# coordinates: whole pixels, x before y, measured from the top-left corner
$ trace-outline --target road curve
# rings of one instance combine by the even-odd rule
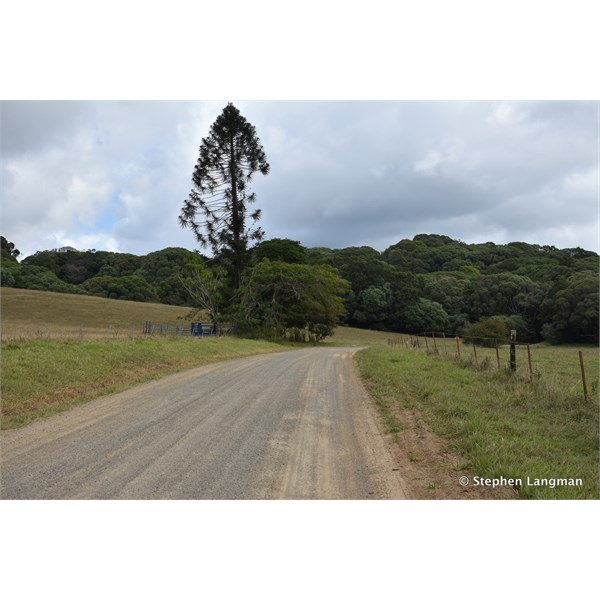
[[[371,402],[355,372],[352,356],[357,348],[312,348],[295,351],[243,358],[194,369],[91,402],[19,430],[2,432],[0,495],[4,499],[366,499],[407,497],[406,487],[396,470],[381,434]]]

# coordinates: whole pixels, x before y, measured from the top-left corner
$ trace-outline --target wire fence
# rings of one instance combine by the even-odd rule
[[[157,323],[150,321],[145,321],[143,331],[144,335],[175,336],[188,336],[193,337],[217,335],[217,330],[214,323],[193,322],[181,325],[179,324],[175,325],[171,324]]]
[[[127,323],[88,324],[83,321],[79,322],[65,323],[39,322],[34,324],[19,322],[2,321],[0,329],[1,342],[39,340],[85,340],[108,339],[135,339],[143,336],[143,324],[137,323]]]
[[[179,324],[167,323],[158,323],[153,321],[135,322],[127,323],[123,322],[103,324],[87,324],[83,321],[67,323],[40,322],[33,324],[3,320],[0,324],[0,338],[2,342],[36,340],[71,340],[126,339],[131,340],[149,336],[166,336],[201,337],[212,335],[216,333],[214,324],[203,322],[184,322]]]
[[[550,352],[547,347],[540,349],[539,345],[496,338],[467,336],[461,337],[438,332],[426,332],[416,335],[400,335],[387,339],[388,346],[398,349],[409,349],[457,361],[464,365],[469,365],[479,370],[505,370],[530,381],[544,377],[553,371],[560,371],[559,375],[572,379],[578,371],[578,380],[571,387],[577,386],[586,401],[598,390],[598,355],[594,361],[596,369],[591,371],[593,379],[590,383],[582,350],[556,348],[554,352]],[[564,363],[567,356],[570,364],[564,369],[560,362]],[[555,352],[561,352],[559,357]]]

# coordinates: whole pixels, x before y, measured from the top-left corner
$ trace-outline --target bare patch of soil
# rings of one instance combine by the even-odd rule
[[[386,440],[390,452],[394,458],[395,466],[407,486],[411,499],[518,499],[518,491],[510,487],[479,487],[473,485],[473,474],[466,465],[466,458],[450,450],[446,442],[432,431],[416,409],[406,409],[395,407],[394,414],[407,427],[395,435],[386,435]],[[468,485],[461,485],[459,481],[460,477],[468,477]]]

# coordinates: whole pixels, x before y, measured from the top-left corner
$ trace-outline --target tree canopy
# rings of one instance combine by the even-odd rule
[[[303,320],[306,328],[329,322],[323,315],[335,313],[342,323],[359,327],[401,332],[443,331],[461,335],[474,324],[493,318],[516,330],[520,341],[598,342],[598,254],[579,248],[559,248],[523,243],[499,244],[466,244],[443,236],[423,235],[396,243],[383,253],[366,246],[335,249],[322,247],[305,249],[298,241],[278,238],[261,242],[249,251],[249,261],[242,272],[244,296],[234,293],[224,273],[224,264],[217,259],[206,260],[199,253],[180,248],[168,248],[142,256],[101,251],[42,251],[21,260],[15,245],[3,238],[1,268],[2,286],[8,286],[69,293],[97,294],[114,298],[131,298],[197,307],[200,301],[189,293],[191,289],[208,293],[212,312],[219,316],[236,307],[245,312],[256,324],[263,318],[273,332],[277,327],[288,330]],[[331,283],[334,270],[338,279],[345,280],[344,293],[323,283],[321,288],[333,293],[337,300],[327,299],[322,306],[316,306],[310,295],[317,287],[308,286],[310,272]],[[266,298],[270,292],[277,306],[269,308]],[[300,310],[309,310],[317,316],[299,317]],[[301,300],[292,295],[302,289]],[[247,303],[252,296],[258,301],[253,305]],[[194,280],[193,269],[200,269]]]
[[[240,309],[238,327],[264,328],[284,338],[290,328],[309,331],[317,340],[331,334],[339,318],[345,313],[343,297],[350,289],[349,283],[340,278],[336,268],[328,266],[312,266],[265,259],[244,272],[242,285],[239,291]]]
[[[262,241],[252,249],[252,260],[256,263],[266,258],[273,261],[280,261],[290,263],[304,264],[308,262],[307,250],[297,241],[286,239],[275,238],[268,240]]]
[[[179,217],[181,227],[190,227],[202,249],[211,246],[214,255],[218,255],[231,269],[233,286],[237,289],[240,285],[242,271],[248,260],[248,243],[262,239],[263,233],[260,227],[252,227],[260,218],[260,208],[247,215],[247,205],[255,202],[255,194],[249,192],[249,184],[254,173],[268,174],[270,168],[265,153],[254,128],[232,103],[228,103],[211,127],[209,135],[202,140],[197,161],[192,178],[194,186],[184,204]],[[247,217],[251,222],[251,227],[246,227]]]

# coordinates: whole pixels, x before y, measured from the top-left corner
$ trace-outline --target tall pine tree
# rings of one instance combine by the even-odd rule
[[[258,171],[264,175],[268,174],[270,168],[254,127],[240,113],[232,103],[228,103],[211,127],[209,135],[202,140],[199,157],[192,178],[194,186],[184,204],[179,217],[181,227],[190,227],[202,249],[210,246],[215,256],[219,256],[229,268],[235,289],[240,288],[241,274],[248,258],[248,245],[251,240],[260,241],[263,236],[262,228],[252,226],[259,220],[261,211],[257,209],[248,216],[247,205],[255,202],[255,193],[249,193],[249,184],[254,173]],[[250,228],[245,227],[247,216],[251,222]]]

